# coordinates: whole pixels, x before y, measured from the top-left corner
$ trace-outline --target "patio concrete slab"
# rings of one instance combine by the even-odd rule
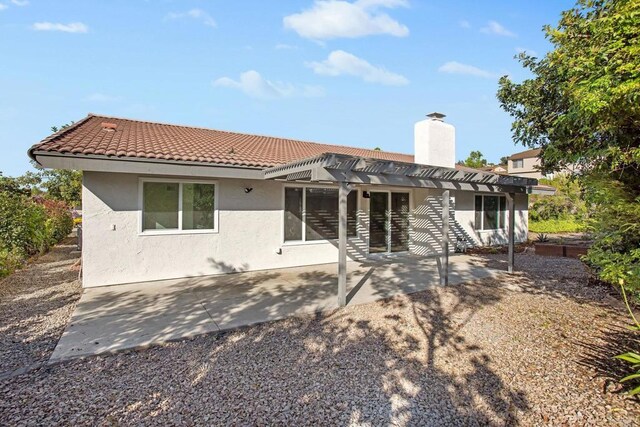
[[[76,309],[51,358],[51,363],[72,358],[119,351],[284,318],[290,316],[329,310],[337,308],[337,264],[321,265],[203,277],[150,282],[86,289],[77,305]],[[438,259],[403,255],[348,263],[347,305],[361,304],[403,293],[412,293],[440,284]],[[486,268],[483,261],[472,256],[457,255],[450,258],[450,285],[496,275],[503,272]]]

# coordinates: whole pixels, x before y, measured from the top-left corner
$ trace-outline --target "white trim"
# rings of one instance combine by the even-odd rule
[[[261,168],[219,164],[209,164],[201,162],[182,162],[159,159],[118,158],[103,156],[79,155],[53,155],[34,152],[33,154],[37,162],[46,168],[118,173],[129,173],[149,175],[173,176],[193,176],[199,179],[220,178],[232,178],[264,180],[264,173]]]
[[[216,180],[202,180],[180,179],[169,177],[164,178],[152,177],[138,177],[138,236],[176,235],[193,234],[217,234],[219,231],[219,182]],[[178,183],[178,229],[143,230],[144,219],[143,218],[143,208],[144,204],[143,197],[143,186],[145,182]],[[209,229],[183,230],[182,227],[183,210],[182,206],[183,196],[183,184],[201,184],[214,185],[214,210],[213,214],[214,224],[214,229]]]

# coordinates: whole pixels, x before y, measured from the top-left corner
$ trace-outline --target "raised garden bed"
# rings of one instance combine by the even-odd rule
[[[584,245],[570,245],[566,244],[544,243],[534,243],[535,254],[545,256],[570,257],[579,259],[582,255],[586,255],[588,250],[588,246]]]

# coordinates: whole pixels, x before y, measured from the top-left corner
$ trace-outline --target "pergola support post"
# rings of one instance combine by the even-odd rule
[[[347,197],[352,188],[348,183],[340,181],[338,203],[339,201],[338,242],[339,255],[338,264],[338,306],[342,307],[346,306],[347,260]]]
[[[514,249],[515,243],[515,193],[508,193],[506,194],[508,213],[508,273],[514,273],[514,267],[515,253]]]
[[[442,235],[441,246],[443,251],[442,256],[440,282],[441,286],[447,286],[449,281],[449,240],[448,240],[450,216],[450,190],[445,190],[442,195]]]

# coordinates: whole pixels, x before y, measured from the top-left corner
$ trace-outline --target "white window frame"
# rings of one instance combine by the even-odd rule
[[[282,246],[284,246],[323,244],[338,240],[336,239],[325,239],[306,241],[306,189],[311,188],[334,189],[339,192],[339,188],[334,186],[326,185],[289,184],[283,186],[282,195],[281,235]],[[302,188],[302,240],[285,240],[285,214],[286,192],[286,188]],[[351,191],[356,193],[356,236],[347,236],[347,239],[354,239],[359,237],[358,223],[360,208],[360,198],[359,190],[355,189]]]
[[[473,198],[474,208],[474,230],[477,232],[488,232],[505,231],[509,220],[508,217],[509,213],[507,208],[505,208],[505,224],[500,224],[501,214],[500,206],[501,204],[499,199],[498,204],[498,228],[492,229],[484,229],[484,228],[485,197],[492,197],[505,198],[505,204],[507,203],[506,198],[503,194],[474,194],[474,200]],[[482,211],[481,214],[481,228],[478,228],[475,222],[475,216],[476,212],[475,203],[475,197],[480,196],[482,201],[481,206]]]
[[[516,159],[511,161],[514,169],[520,169],[524,168],[524,159]]]
[[[150,178],[145,177],[139,178],[138,189],[138,234],[142,236],[153,235],[170,235],[193,234],[214,234],[218,233],[219,227],[219,212],[218,208],[219,192],[219,184],[217,180],[198,180],[169,178]],[[144,222],[143,214],[144,204],[144,196],[143,187],[145,182],[177,183],[179,191],[178,204],[178,229],[165,229],[143,230]],[[183,208],[183,184],[201,184],[214,185],[214,228],[210,229],[182,230]]]

